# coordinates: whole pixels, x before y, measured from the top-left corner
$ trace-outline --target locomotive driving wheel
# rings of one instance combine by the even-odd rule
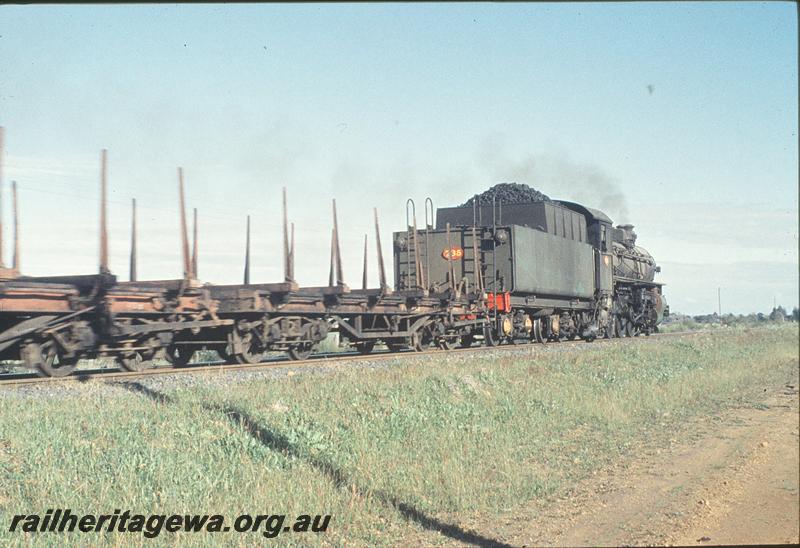
[[[602,337],[606,339],[610,339],[614,337],[614,320],[613,316],[609,316],[608,320],[606,324],[602,330]]]
[[[627,319],[625,320],[624,321],[624,336],[627,337],[633,337],[634,335],[634,326],[632,321],[628,319]]]
[[[614,336],[618,338],[622,338],[626,336],[625,333],[626,320],[624,318],[616,317],[614,321]]]

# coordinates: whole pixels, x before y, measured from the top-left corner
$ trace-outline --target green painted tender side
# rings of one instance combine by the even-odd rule
[[[593,297],[595,277],[594,252],[592,245],[526,227],[511,225],[511,243],[514,260],[509,263],[513,269],[512,278],[513,282],[512,289],[515,293],[588,298]]]

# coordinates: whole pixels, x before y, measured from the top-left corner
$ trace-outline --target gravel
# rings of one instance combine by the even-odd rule
[[[528,203],[542,201],[550,201],[549,197],[533,188],[525,184],[511,183],[501,183],[493,186],[481,194],[477,195],[478,203],[482,205],[491,205],[494,196],[504,204],[513,204]],[[477,197],[473,196],[459,207],[465,207],[472,206]]]

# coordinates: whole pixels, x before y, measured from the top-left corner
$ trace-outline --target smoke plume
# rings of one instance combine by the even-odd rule
[[[495,143],[485,147],[479,158],[481,171],[488,171],[488,180],[484,183],[487,188],[498,182],[509,182],[524,183],[548,195],[552,198],[577,202],[588,207],[598,209],[609,215],[616,224],[622,224],[630,220],[626,198],[617,180],[596,165],[574,161],[564,154],[537,154],[515,158],[501,150]]]

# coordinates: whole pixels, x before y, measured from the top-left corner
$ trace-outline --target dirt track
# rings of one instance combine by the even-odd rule
[[[652,545],[676,544],[683,545],[798,543],[800,537],[798,493],[800,440],[797,381],[782,387],[767,390],[762,405],[730,410],[720,415],[699,419],[681,430],[692,434],[678,434],[662,448],[649,447],[620,467],[598,475],[578,486],[570,496],[544,509],[533,509],[527,516],[516,512],[492,536],[513,546]]]

